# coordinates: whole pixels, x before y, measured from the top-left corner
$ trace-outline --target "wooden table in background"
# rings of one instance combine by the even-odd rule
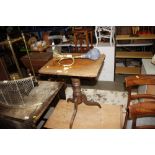
[[[52,52],[32,52],[29,54],[30,56],[30,60],[31,58],[32,65],[34,69],[35,73],[38,73],[38,70],[50,60],[53,56]],[[26,68],[31,70],[32,72],[32,70],[29,59],[28,55],[27,55],[26,55],[22,57],[21,60]]]

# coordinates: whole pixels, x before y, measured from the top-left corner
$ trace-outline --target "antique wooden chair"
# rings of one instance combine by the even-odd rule
[[[138,118],[150,117],[154,117],[155,115],[155,95],[150,93],[148,94],[140,90],[144,90],[141,88],[144,88],[150,85],[155,85],[155,75],[137,75],[133,76],[129,76],[125,78],[125,83],[128,93],[127,111],[126,113],[125,120],[123,128],[126,128],[127,124],[127,122],[130,118],[132,121],[132,128],[136,129],[155,128],[155,125],[149,124],[151,125],[145,125],[147,124],[141,125],[137,125],[138,123],[136,122]],[[137,88],[138,90],[139,91],[133,93],[133,89],[135,91]],[[133,100],[136,100],[134,104],[133,101]],[[139,89],[140,88],[142,89]]]
[[[74,37],[75,50],[77,53],[78,49],[78,41],[80,45],[80,52],[85,52],[86,50],[86,53],[89,49],[93,48],[93,30],[90,28],[81,28],[81,27],[79,28],[75,27],[73,31]],[[83,45],[86,44],[86,46]]]

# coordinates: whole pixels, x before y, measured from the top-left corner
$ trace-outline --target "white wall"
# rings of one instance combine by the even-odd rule
[[[98,47],[94,47],[100,50],[101,54],[103,54],[101,53],[105,54],[106,57],[105,58],[104,63],[98,78],[98,81],[114,81],[114,68],[115,64],[114,66],[115,58],[115,47],[113,46],[96,46]]]

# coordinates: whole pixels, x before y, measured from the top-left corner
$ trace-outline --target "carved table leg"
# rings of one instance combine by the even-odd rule
[[[71,120],[70,124],[70,128],[72,128],[73,123],[78,109],[78,104],[81,104],[82,102],[87,105],[94,106],[99,106],[97,107],[101,108],[101,105],[99,103],[91,101],[88,101],[86,95],[84,94],[82,94],[81,89],[80,83],[80,79],[76,78],[72,78],[71,80],[72,80],[73,96],[73,98],[71,98],[67,99],[67,103],[68,102],[70,101],[74,103],[74,110]]]

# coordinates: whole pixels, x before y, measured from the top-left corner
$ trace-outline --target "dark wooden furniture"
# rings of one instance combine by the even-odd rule
[[[155,75],[136,75],[134,76],[129,76],[125,78],[125,81],[126,87],[128,91],[128,97],[127,110],[125,118],[124,127],[122,128],[126,128],[128,119],[131,119],[132,121],[132,128],[138,128],[136,129],[143,128],[155,128],[155,126],[151,125],[146,125],[138,126],[136,123],[137,118],[149,117],[152,116],[154,117],[155,115],[155,95],[150,93],[151,94],[139,93],[139,91],[137,91],[137,94],[133,93],[133,90],[135,90],[135,85],[137,89],[140,86],[151,85],[155,85]],[[133,100],[137,100],[137,102],[133,104],[132,103]]]
[[[50,60],[53,56],[52,52],[32,52],[30,53],[30,57],[35,73],[38,73],[38,70]],[[26,68],[28,68],[31,72],[32,70],[29,59],[28,55],[26,55],[22,57],[21,60]]]
[[[77,109],[78,105],[82,103],[82,102],[88,105],[97,105],[100,109],[101,107],[98,103],[94,102],[87,101],[87,98],[85,94],[83,94],[81,90],[80,77],[91,78],[96,78],[98,75],[104,61],[105,55],[103,54],[101,55],[100,55],[99,59],[95,61],[88,59],[75,59],[75,61],[73,65],[72,66],[64,67],[64,66],[59,64],[57,60],[54,58],[52,59],[39,70],[40,75],[41,74],[56,75],[69,76],[71,77],[73,92],[73,98],[67,100],[74,103],[74,107],[73,116],[71,119],[70,128],[72,128],[73,122],[77,112]],[[64,60],[63,62],[64,64],[68,63],[68,60]],[[75,53],[72,55],[80,55],[76,53]]]
[[[36,95],[34,95],[34,98],[31,105],[29,104],[28,104],[24,106],[17,106],[13,107],[8,105],[8,106],[0,104],[0,128],[36,128],[38,124],[41,120],[44,120],[44,116],[49,109],[51,107],[55,107],[59,100],[60,99],[66,99],[65,94],[65,86],[63,82],[59,82],[43,81],[39,81],[39,86],[38,86],[34,88],[36,92]],[[40,98],[39,100],[37,99]]]
[[[10,78],[6,65],[6,64],[4,60],[3,56],[0,56],[0,81],[7,80],[11,79]]]
[[[78,50],[78,46],[77,48],[78,41],[80,45],[80,52],[88,51],[89,49],[93,47],[93,30],[89,28],[75,28],[73,31],[74,35],[74,39],[75,49],[76,53]],[[83,47],[84,43],[86,44],[86,47]],[[86,48],[86,50],[83,49]]]

